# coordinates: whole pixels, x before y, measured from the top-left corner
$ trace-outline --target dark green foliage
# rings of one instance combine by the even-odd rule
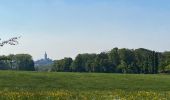
[[[55,61],[52,71],[62,71],[85,72],[96,72],[115,73],[138,73],[151,74],[155,74],[159,72],[165,72],[169,71],[170,61],[170,52],[162,52],[164,53],[157,52],[142,48],[136,49],[130,49],[122,48],[124,49],[113,48],[111,51],[107,52],[103,52],[99,54],[78,54],[74,61],[71,60],[69,64],[68,61],[69,63],[68,59],[65,58],[65,59]]]
[[[160,61],[159,65],[160,67],[159,68],[160,72],[161,72],[165,73],[170,72],[170,67],[169,69],[170,63],[170,52],[165,52],[160,55],[159,53],[159,63]]]
[[[96,66],[94,66],[96,55],[97,54],[79,54],[75,59],[71,66],[72,70],[72,71],[79,72],[94,72]]]
[[[19,54],[15,55],[3,56],[0,56],[0,70],[22,70],[29,71],[33,71],[35,70],[34,66],[34,62],[31,55],[25,54]]]
[[[65,58],[63,59],[54,61],[53,68],[52,66],[52,71],[62,71],[67,72],[71,71],[71,68],[70,67],[73,61],[72,58]]]
[[[23,70],[30,71],[34,71],[35,70],[34,65],[34,61],[32,60],[32,56],[31,56],[27,54],[19,54],[15,55],[14,59],[17,66],[15,67],[19,70]]]
[[[111,50],[108,54],[109,59],[111,63],[113,71],[116,71],[117,73],[118,69],[117,66],[120,65],[121,61],[120,60],[119,51],[118,53],[118,48],[115,48]]]
[[[83,59],[83,57],[84,55],[79,54],[75,59],[71,66],[72,70],[73,71],[80,72],[84,72],[85,70],[85,63],[83,63],[87,60],[85,59]]]

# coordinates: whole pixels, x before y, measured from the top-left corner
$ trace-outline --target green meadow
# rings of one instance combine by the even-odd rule
[[[158,74],[126,74],[92,73],[75,73],[53,72],[34,72],[14,71],[0,71],[0,99],[7,100],[26,100],[24,99],[31,100],[93,100],[111,100],[115,99],[126,100],[142,99],[147,100],[153,99],[157,100],[159,99],[166,100],[170,99],[170,75]]]

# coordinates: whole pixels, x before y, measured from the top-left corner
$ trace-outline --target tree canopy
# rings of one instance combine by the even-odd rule
[[[158,52],[150,50],[144,48],[134,49],[130,49],[124,48],[120,49],[116,48],[113,48],[113,49],[107,52],[102,52],[98,54],[87,54],[89,53],[83,54],[78,54],[73,61],[71,58],[65,58],[61,60],[55,60],[55,62],[53,66],[52,71],[61,71],[80,72],[96,72],[115,73],[138,73],[151,74],[155,74],[161,72],[165,72],[169,70],[170,62],[170,52]]]
[[[20,54],[12,55],[13,54],[6,56],[0,56],[0,70],[20,70],[29,71],[33,71],[35,70],[34,66],[34,62],[31,55],[27,54]]]

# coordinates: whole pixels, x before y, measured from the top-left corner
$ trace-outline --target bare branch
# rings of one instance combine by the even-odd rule
[[[18,41],[17,40],[22,36],[18,37],[14,37],[8,40],[4,41],[3,40],[0,44],[0,47],[3,47],[5,44],[16,45],[18,44]],[[1,39],[0,38],[0,40],[1,40]]]

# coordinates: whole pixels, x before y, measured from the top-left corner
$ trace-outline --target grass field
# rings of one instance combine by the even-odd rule
[[[95,100],[111,100],[115,99],[126,100],[132,100],[137,99],[142,100],[140,99],[147,100],[162,100],[170,100],[170,75],[146,75],[140,74],[142,75],[128,74],[114,74],[92,73],[59,73],[37,72],[27,72],[5,71],[0,71],[0,100],[28,100],[32,99],[37,100],[73,100],[81,100],[79,99],[86,100],[92,99]]]

